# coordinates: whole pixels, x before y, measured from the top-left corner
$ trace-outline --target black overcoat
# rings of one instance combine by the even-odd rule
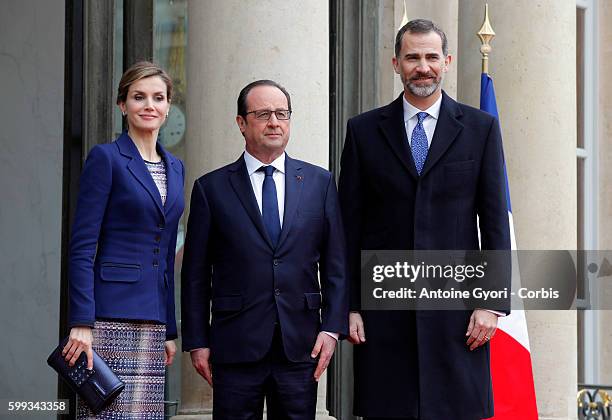
[[[458,103],[443,93],[439,117],[422,174],[417,174],[405,130],[401,95],[389,105],[358,115],[348,121],[346,139],[342,156],[339,190],[348,248],[348,269],[351,286],[351,310],[360,310],[360,251],[364,249],[471,250],[479,248],[477,216],[480,218],[481,249],[510,249],[510,239],[501,135],[498,122],[494,117],[474,108]],[[355,347],[354,359],[355,377],[355,414],[372,417],[413,417],[421,419],[479,419],[494,416],[488,344],[469,352],[465,336],[471,311],[361,311],[365,327],[366,343]]]

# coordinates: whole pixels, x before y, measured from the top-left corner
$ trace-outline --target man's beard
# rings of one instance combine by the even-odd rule
[[[432,95],[438,88],[441,84],[443,80],[442,75],[438,80],[432,75],[424,75],[425,77],[429,76],[433,77],[432,83],[428,85],[418,85],[412,82],[412,80],[404,81],[404,84],[413,95],[420,97],[428,97]]]

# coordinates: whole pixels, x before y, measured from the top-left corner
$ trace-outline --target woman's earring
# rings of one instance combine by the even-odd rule
[[[127,114],[125,111],[122,111],[122,115],[124,118]]]

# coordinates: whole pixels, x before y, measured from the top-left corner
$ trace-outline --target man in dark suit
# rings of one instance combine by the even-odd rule
[[[271,80],[259,80],[246,86],[239,95],[236,121],[245,139],[246,149],[236,162],[209,173],[195,181],[192,194],[182,273],[182,329],[183,351],[190,351],[193,366],[213,387],[213,414],[216,419],[253,419],[262,417],[264,397],[268,400],[268,418],[315,419],[317,382],[328,364],[339,336],[348,333],[348,291],[346,283],[344,237],[334,178],[329,171],[289,157],[285,152],[290,132],[291,103],[289,93],[282,87]]]
[[[474,420],[493,416],[493,401],[489,364],[489,340],[494,333],[500,312],[478,309],[471,311],[360,311],[360,251],[364,249],[411,250],[479,250],[478,216],[482,249],[510,249],[501,135],[497,121],[488,114],[454,101],[441,90],[443,77],[451,62],[445,34],[431,22],[419,19],[408,23],[397,33],[393,66],[401,78],[405,91],[389,105],[364,113],[349,120],[341,165],[339,192],[347,240],[348,270],[351,287],[350,339],[355,345],[355,413],[368,418],[382,418]]]

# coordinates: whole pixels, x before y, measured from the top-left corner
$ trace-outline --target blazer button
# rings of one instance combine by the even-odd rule
[[[160,253],[160,249],[159,248],[155,248],[153,252],[155,253],[153,254],[158,254]]]
[[[273,265],[276,266],[278,266],[280,264],[280,260],[276,259],[273,260]]]
[[[274,292],[276,296],[279,296],[281,292],[280,293],[280,289],[275,289],[275,290]]]
[[[156,267],[159,265],[158,261],[156,260],[153,261],[153,266]]]
[[[162,230],[164,229],[164,225],[163,223],[159,223],[158,226],[159,229]]]

